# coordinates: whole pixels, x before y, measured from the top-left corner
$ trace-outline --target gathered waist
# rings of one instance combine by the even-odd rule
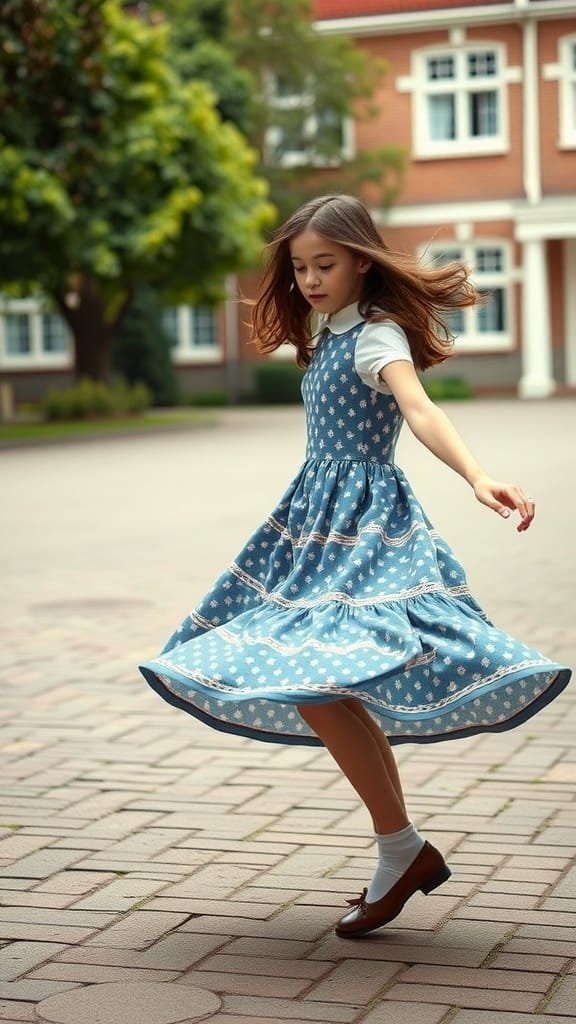
[[[343,454],[345,455],[324,455],[322,456],[310,455],[305,456],[304,465],[306,466],[314,464],[323,465],[328,465],[333,464],[340,465],[348,463],[352,465],[362,465],[391,471],[395,473],[402,473],[400,466],[392,460],[388,460],[373,458],[361,458]]]

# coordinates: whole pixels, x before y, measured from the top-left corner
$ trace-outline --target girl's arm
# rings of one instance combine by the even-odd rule
[[[380,377],[392,392],[405,419],[414,435],[437,457],[466,480],[471,486],[477,499],[482,503],[506,518],[510,515],[510,509],[518,509],[521,519],[517,529],[521,533],[529,527],[534,517],[534,501],[526,496],[519,486],[495,481],[486,473],[474,458],[451,422],[442,410],[429,399],[411,363],[406,360],[399,360],[387,364],[380,372]]]

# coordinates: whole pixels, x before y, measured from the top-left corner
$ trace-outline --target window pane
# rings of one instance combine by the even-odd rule
[[[432,254],[432,259],[435,266],[442,267],[452,262],[462,260],[462,251],[459,249],[453,248],[455,249],[435,250]]]
[[[455,97],[451,94],[444,95],[434,95],[428,96],[429,127],[430,139],[434,141],[451,140],[455,139],[456,135],[455,120]]]
[[[451,334],[455,336],[459,336],[465,333],[465,323],[464,310],[458,309],[451,312],[442,314],[442,318]]]
[[[6,349],[7,353],[12,355],[27,354],[31,352],[31,343],[30,318],[28,314],[13,314],[9,313],[5,315],[5,325]]]
[[[69,336],[68,329],[65,322],[60,316],[49,313],[44,313],[41,317],[42,350],[47,353],[62,352],[67,352],[69,347]]]
[[[504,271],[504,257],[503,250],[498,248],[478,248],[476,251],[476,270],[480,273],[492,273]]]
[[[451,79],[455,78],[455,62],[453,57],[448,56],[442,57],[430,57],[427,61],[427,74],[428,80],[433,81]]]
[[[216,327],[216,316],[214,310],[208,307],[191,307],[190,309],[192,332],[192,345],[195,347],[216,347],[218,343]]]
[[[506,330],[505,315],[505,293],[503,288],[498,288],[486,293],[489,297],[485,304],[477,308],[478,326],[479,333],[501,333]]]
[[[471,137],[481,137],[498,135],[497,94],[494,90],[487,92],[475,92],[469,94],[469,111],[470,133]]]
[[[317,113],[316,119],[316,145],[321,150],[334,150],[341,152],[344,144],[342,119],[338,112],[334,110],[327,109]]]
[[[280,162],[286,154],[291,153],[306,154],[309,142],[306,135],[305,128],[306,115],[301,111],[293,111],[291,117],[283,119],[283,123],[275,127],[274,149],[272,155],[273,162]]]
[[[161,316],[162,326],[171,339],[171,347],[176,347],[179,343],[179,332],[178,307],[167,307],[162,310]]]
[[[474,78],[488,76],[495,76],[497,73],[497,55],[495,51],[485,51],[483,52],[469,53],[467,62],[468,76]]]
[[[286,75],[278,74],[273,75],[273,94],[276,99],[298,98],[303,96],[303,85]]]

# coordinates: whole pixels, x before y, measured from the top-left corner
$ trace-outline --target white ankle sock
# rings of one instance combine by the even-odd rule
[[[386,894],[401,877],[419,854],[424,845],[424,840],[410,822],[407,827],[397,832],[386,835],[375,835],[378,846],[379,861],[372,879],[369,885],[366,898],[367,902],[372,903],[382,899]]]

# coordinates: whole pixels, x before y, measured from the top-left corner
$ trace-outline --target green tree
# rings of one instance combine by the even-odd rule
[[[342,127],[347,118],[368,119],[375,113],[373,95],[387,68],[383,61],[372,61],[349,37],[324,35],[315,28],[311,0],[156,0],[149,5],[163,13],[171,26],[174,44],[185,75],[200,77],[210,85],[222,116],[236,123],[260,152],[259,173],[268,179],[272,199],[282,217],[317,191],[336,190],[358,192],[369,182],[372,195],[383,207],[392,203],[399,189],[406,158],[404,150],[392,144],[367,150],[352,156],[343,156]],[[280,150],[291,138],[305,157],[300,165],[286,166],[270,144],[271,129],[275,130]],[[273,103],[274,84],[285,96],[302,97],[302,102]],[[244,75],[242,88],[237,90],[235,75]],[[236,106],[230,102],[231,94],[237,98]],[[246,83],[251,80],[251,94]]]
[[[112,351],[112,366],[124,379],[133,384],[141,382],[147,385],[152,395],[154,404],[160,406],[177,405],[179,400],[179,389],[174,365],[171,358],[171,339],[162,322],[162,306],[156,293],[149,288],[138,287],[135,292],[133,299],[114,336]]]
[[[167,25],[146,23],[122,10],[119,0],[4,0],[0,17],[0,106],[4,113],[0,130],[0,283],[38,290],[50,297],[74,335],[77,375],[104,378],[108,373],[112,337],[138,285],[148,285],[171,300],[212,301],[221,292],[223,276],[251,262],[260,248],[262,232],[274,213],[266,197],[266,185],[254,172],[255,156],[231,121],[222,122],[208,86],[199,81],[183,82],[172,64]]]

